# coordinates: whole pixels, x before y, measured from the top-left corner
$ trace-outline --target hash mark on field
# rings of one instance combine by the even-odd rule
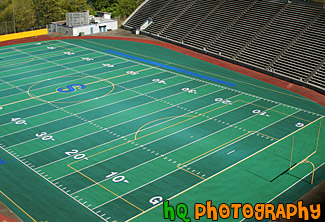
[[[226,154],[229,155],[234,152],[236,151],[234,150],[231,151]]]

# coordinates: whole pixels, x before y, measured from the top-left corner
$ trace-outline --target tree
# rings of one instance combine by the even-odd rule
[[[101,11],[108,12],[108,11],[112,4],[116,3],[116,0],[91,0],[87,2],[89,3],[87,4],[90,4],[93,9],[93,10],[97,11]]]
[[[110,7],[112,14],[114,17],[117,16],[121,17],[121,20],[123,20],[127,18],[144,0],[116,0],[116,2]]]
[[[67,4],[67,11],[70,12],[74,12],[86,10],[90,10],[91,8],[87,3],[87,1],[85,0],[69,0]]]
[[[1,33],[13,32],[14,30],[14,22],[13,11],[14,11],[15,17],[15,27],[17,31],[29,30],[35,26],[35,20],[36,22],[35,14],[35,10],[32,4],[31,0],[14,0],[14,10],[13,9],[12,1],[5,0],[0,2],[0,21],[4,25],[6,30],[1,30]]]
[[[43,26],[48,24],[54,21],[58,21],[65,20],[65,14],[68,12],[73,12],[86,10],[90,9],[89,5],[88,5],[86,0],[32,0],[37,13],[36,14],[37,21],[38,25]]]
[[[32,5],[32,1],[30,0],[15,0],[14,4],[20,7],[15,7],[15,19],[16,27],[17,31],[20,31],[29,30],[35,27],[36,20],[35,11],[34,7]]]
[[[36,12],[36,14],[37,24],[40,26],[44,26],[54,21],[57,21],[64,20],[66,11],[64,7],[66,0],[33,0],[33,4],[35,8]]]

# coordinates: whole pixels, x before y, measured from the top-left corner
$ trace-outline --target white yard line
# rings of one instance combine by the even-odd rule
[[[231,143],[226,145],[223,147],[196,160],[191,163],[189,163],[180,168],[166,174],[158,178],[159,179],[160,179],[182,168],[186,167],[191,164],[208,156],[212,154],[220,151],[230,146],[231,145],[236,143],[254,134],[256,132],[251,132],[251,133]],[[187,146],[191,144],[195,143],[200,140],[204,139],[205,138],[200,138],[199,140],[195,141],[192,142],[176,149],[155,158],[153,160],[162,157],[167,157],[165,156],[176,151],[177,150],[182,149]],[[108,201],[107,202],[93,208],[94,209],[95,209],[113,201],[125,195],[141,188],[145,186],[143,185],[141,186],[121,195],[120,196]],[[283,118],[258,130],[257,132],[269,127],[277,122],[281,121],[284,119],[288,118],[289,116],[287,116]],[[206,138],[211,135],[218,133],[230,127],[229,125],[228,127],[224,128],[205,137]],[[97,184],[93,184],[79,191],[74,192],[72,195],[76,193],[89,188]],[[134,167],[120,173],[118,174],[122,174],[131,170],[132,169],[137,168],[135,167]],[[147,185],[157,180],[157,179],[154,180],[149,182],[144,185]],[[99,182],[97,183],[101,183],[107,180],[112,179],[111,178],[107,179],[106,179]],[[240,122],[245,121],[243,120],[233,124],[233,125],[237,125]],[[252,118],[250,117],[246,118],[245,122],[246,120]],[[279,105],[275,106],[268,109],[271,109],[275,107]],[[152,160],[150,160],[145,163],[153,161]],[[83,170],[84,169],[80,169],[79,171]],[[234,152],[234,150],[231,152],[230,153]],[[290,115],[294,115],[294,113]]]
[[[168,137],[175,134],[183,131],[210,120],[215,119],[218,117],[240,108],[247,105],[248,104],[245,104],[241,106],[230,110],[221,114],[217,115],[213,117],[204,117],[208,119],[205,120],[190,126],[182,129],[160,138],[141,145],[135,144],[136,146],[140,146],[122,153],[116,155],[91,165],[83,168],[79,170],[83,170],[101,163],[119,156],[127,153],[133,150],[141,148],[152,143]],[[196,110],[190,111],[189,109],[189,112],[177,117],[173,118],[167,120],[151,126],[145,129],[147,130],[154,127],[173,120],[178,118],[184,116],[194,113],[198,110],[204,109],[215,104],[210,104],[210,105],[202,107]],[[223,130],[230,127],[226,127],[216,132],[214,132],[208,135],[197,140],[187,144],[181,147],[182,148],[196,142],[206,138]],[[69,175],[75,173],[75,172],[68,174],[59,178],[55,179],[56,180],[60,179]],[[168,154],[177,150],[181,148],[178,148],[174,150],[169,152],[168,153]],[[132,133],[125,136],[129,136],[135,134],[135,132]],[[236,95],[232,97],[240,96],[239,95],[239,94]],[[161,155],[165,157],[166,154]]]
[[[279,104],[283,106],[288,107],[292,109],[298,110],[309,113],[314,114],[312,115],[322,116],[322,115],[309,111],[299,108],[289,105],[285,104],[258,96],[254,95],[244,92],[234,89],[228,87],[222,86],[196,78],[190,77],[183,74],[182,74],[169,71],[168,72],[176,74],[174,75],[179,75],[184,76],[188,78],[194,79],[198,81],[204,82],[215,86],[218,87],[220,87],[228,90],[249,96],[254,98],[258,98],[269,102]],[[91,49],[81,46],[79,46],[79,47],[97,52],[103,54],[109,54],[97,50]],[[57,41],[63,42],[69,45],[71,45],[78,46],[72,43],[66,42],[65,42],[61,40],[59,40]],[[116,56],[118,58],[124,59],[130,61],[136,62],[136,61],[125,59],[127,58]],[[156,68],[159,69],[161,68]],[[84,39],[83,41],[85,41]],[[109,55],[111,55],[110,53]],[[146,65],[145,63],[144,65]],[[148,64],[147,66],[149,66]]]
[[[44,67],[37,69],[33,70],[29,69],[24,69],[27,70],[19,73],[14,72],[16,73],[14,75],[10,74],[6,76],[0,76],[0,78],[6,78],[31,72],[38,71],[44,69],[53,68],[58,66],[56,65],[52,65],[48,67]],[[79,65],[77,66],[78,68],[83,66],[88,65],[99,63],[103,63],[105,61],[98,61],[100,62],[95,62],[90,64],[85,62],[85,64],[83,65]],[[74,61],[65,63],[61,63],[59,64],[66,65],[74,63],[83,61],[82,60],[78,61],[79,60]],[[64,60],[68,58],[64,58],[59,60],[53,60],[56,62],[61,62],[59,61]],[[97,56],[99,57],[94,57],[95,59],[97,58],[101,58],[106,56]],[[49,74],[52,72],[49,72],[45,73],[40,75]],[[110,58],[112,59],[107,59],[109,60],[116,59],[114,58]],[[48,63],[51,63],[49,62],[45,62],[44,65]],[[8,82],[13,82],[18,80],[13,80],[15,81],[10,81]],[[22,79],[17,79],[19,80],[24,79],[26,78],[20,78]],[[62,70],[57,70],[60,71],[66,70],[64,69]],[[83,56],[77,56],[80,58]],[[57,71],[53,71],[56,72],[58,72]],[[34,77],[36,76],[31,76]],[[32,77],[27,77],[30,78]],[[37,65],[39,65],[38,63]],[[100,68],[102,68],[101,66]],[[12,71],[11,69],[10,71]]]
[[[133,119],[125,121],[97,131],[82,136],[53,146],[36,152],[20,157],[22,158],[51,149],[64,144],[69,143],[74,141],[91,135],[100,132],[108,130],[110,128],[111,128],[130,122],[134,121],[134,120],[142,118],[146,116],[151,115],[155,113],[160,112],[164,110],[169,109],[172,107],[179,105],[180,104],[175,104],[177,105],[170,106],[160,110],[147,114],[143,115]],[[152,101],[147,103],[136,106],[111,114],[101,118],[107,118],[105,117],[111,116],[127,111],[152,103],[157,101]],[[122,136],[112,141],[110,141],[106,143],[95,146],[97,147],[106,144],[125,137],[126,136]],[[40,168],[50,164],[64,159],[69,158],[68,156],[63,158],[45,165],[43,165],[37,168]],[[182,93],[184,92],[180,92],[180,93],[175,94],[164,97],[163,99],[177,95]],[[84,152],[91,149],[96,148],[94,147],[91,148],[83,151]],[[183,102],[181,103],[185,103],[191,101],[190,99],[189,101]]]
[[[45,104],[43,103],[41,104],[40,104],[32,106],[26,108],[20,109],[15,110],[15,112],[25,110],[29,110],[27,109],[35,107],[40,106]],[[113,70],[108,72],[104,72],[106,73],[104,74],[115,71],[118,71],[125,68],[120,68],[122,69]],[[131,80],[129,80],[118,84],[121,84],[131,81],[135,80],[133,79]],[[93,76],[96,77],[98,76],[96,75],[100,75],[105,73],[103,72],[104,73],[100,73]],[[7,113],[3,113],[5,114],[1,114],[0,116],[5,115],[7,115]],[[75,95],[66,97],[67,98],[73,97]],[[151,75],[155,75],[160,73],[156,73],[155,74],[151,74]],[[23,92],[21,93],[25,93],[27,92]],[[73,105],[77,105],[77,104],[73,104]],[[47,87],[46,85],[45,89]],[[101,89],[103,88],[98,88]],[[94,89],[97,90],[99,89]],[[131,67],[133,67],[132,65]],[[149,74],[148,76],[150,76]],[[81,76],[80,78],[82,78]],[[43,86],[42,88],[44,88]],[[56,99],[55,101],[57,101]],[[84,102],[80,102],[82,103]],[[80,104],[79,102],[78,105],[79,104]]]
[[[58,70],[56,71],[52,71],[41,74],[36,76],[32,76],[24,78],[22,78],[12,81],[5,81],[5,82],[13,84],[14,82],[19,81],[26,79],[38,77],[45,75],[52,74],[56,74],[54,73],[65,71],[63,70]],[[38,82],[45,81],[43,80],[39,81],[37,81],[28,83],[23,85],[14,85],[17,87],[30,86]],[[120,69],[116,69],[110,71],[98,73],[98,74],[92,76],[96,76],[101,74],[105,74],[111,72],[120,70]],[[103,67],[98,67],[96,68],[92,68],[88,70],[84,70],[84,72],[93,71],[97,69],[101,69]],[[11,95],[2,97],[0,98],[4,98],[17,95],[24,93],[22,92]],[[76,72],[74,73],[72,73],[64,75],[64,76],[68,76],[73,75],[78,73]],[[16,87],[11,87],[11,88],[0,90],[0,92],[1,94],[1,91],[5,91],[9,89],[15,88]],[[42,89],[44,88],[51,87],[51,85],[47,86],[45,86],[37,89]],[[126,62],[115,63],[114,65],[122,64]],[[77,66],[80,67],[85,66],[90,64],[86,64],[84,65]],[[57,78],[57,76],[51,78],[53,78],[53,79]],[[81,78],[87,78],[87,76],[83,77]],[[99,62],[97,63],[101,63],[103,62]],[[51,79],[50,77],[47,79]],[[128,66],[129,67],[124,67],[126,68],[130,67]],[[113,59],[115,59],[114,57]],[[108,59],[107,61],[109,61]],[[132,65],[131,67],[133,67]],[[120,68],[122,69],[124,68]],[[62,83],[64,83],[63,81]]]
[[[217,175],[222,174],[220,173],[224,172],[240,163],[246,160],[260,152],[261,152],[274,144],[278,142],[279,141],[277,141],[273,143],[256,152],[245,158],[239,161],[224,169],[212,175],[206,179],[197,183],[190,187],[169,198],[165,198],[169,200],[170,200],[180,195],[197,186],[214,177]],[[163,203],[160,203],[150,208],[135,216],[127,220],[128,221],[130,221],[143,214],[161,205]],[[301,127],[300,129],[298,129],[284,137],[282,138],[284,138],[295,133],[296,132],[302,129]],[[298,111],[296,112],[283,118],[283,119],[287,118],[292,115],[300,111]],[[310,124],[307,124],[303,129],[304,128]],[[261,128],[259,131],[262,130]],[[228,146],[232,144],[227,145]],[[315,121],[317,121],[316,119]],[[253,132],[252,134],[254,134]],[[243,139],[242,137],[241,139]],[[179,170],[178,168],[177,170]]]
[[[71,116],[75,116],[103,107],[108,106],[108,104],[105,104],[105,105],[84,111],[79,113],[73,113],[69,111],[66,111],[70,116],[62,117],[64,118],[59,118],[55,120],[47,122],[34,126],[18,131],[0,136],[0,138],[11,135],[38,127],[42,125],[46,125],[46,124],[50,123],[67,118],[71,117]],[[91,121],[89,121],[83,118],[81,119],[84,119],[84,122],[80,124],[72,126],[73,127],[66,128],[62,130],[53,132],[53,133],[50,134],[54,134],[63,130],[79,126],[80,125],[90,122],[95,121],[104,117],[100,117]],[[153,91],[151,91],[141,95],[137,95],[131,98],[134,98],[140,96],[146,96],[146,94],[150,94],[151,93],[155,91]],[[12,146],[11,147],[27,142],[33,140],[35,140],[35,138]],[[130,97],[129,98],[112,103],[113,104],[126,100],[130,99]],[[156,91],[163,90],[161,89],[157,90],[154,90]],[[169,86],[171,87],[175,86],[174,84],[173,86]],[[60,109],[64,110],[63,108]],[[173,78],[175,77],[170,77]],[[178,83],[181,84],[183,83]],[[130,90],[132,89],[127,89]],[[160,99],[155,99],[158,100]],[[178,85],[177,83],[176,85]],[[167,88],[169,88],[168,86]],[[165,87],[164,89],[166,89]],[[109,105],[111,105],[110,103]],[[36,139],[38,139],[37,137]]]
[[[42,178],[44,179],[52,185],[57,188],[64,193],[74,200],[80,204],[92,213],[94,214],[103,220],[106,221],[105,218],[104,218],[97,214],[92,210],[88,207],[79,201],[75,198],[71,196],[68,192],[64,191],[64,189],[59,187],[59,185],[57,185],[50,181],[46,176],[42,175],[42,173],[36,171],[25,162],[21,160],[11,153],[5,150],[1,144],[0,147],[3,150],[18,161],[22,164],[26,166],[29,169],[38,175]]]

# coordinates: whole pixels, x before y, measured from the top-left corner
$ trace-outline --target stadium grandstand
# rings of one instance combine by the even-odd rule
[[[264,0],[147,0],[125,21],[122,27],[128,29],[140,28],[141,33],[213,56],[284,80],[313,89],[324,94],[325,90],[325,77],[324,73],[325,67],[325,11],[321,4],[301,4],[301,2]],[[149,18],[153,19],[150,25],[142,29],[142,24]]]
[[[0,76],[0,222],[112,222],[213,221],[243,222],[260,221],[325,221],[325,100],[325,0],[215,0],[0,0]]]

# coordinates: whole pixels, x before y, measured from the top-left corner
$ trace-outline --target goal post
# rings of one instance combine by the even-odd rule
[[[322,126],[322,121],[320,118],[319,122],[307,127],[299,133],[296,135],[292,136],[291,148],[290,161],[289,171],[293,170],[300,165],[304,163],[311,164],[312,168],[312,173],[311,184],[313,184],[314,177],[315,171],[315,164],[309,159],[318,153],[320,138]],[[293,154],[298,153],[297,156]],[[295,159],[292,158],[295,156]],[[323,156],[325,155],[320,155]]]

